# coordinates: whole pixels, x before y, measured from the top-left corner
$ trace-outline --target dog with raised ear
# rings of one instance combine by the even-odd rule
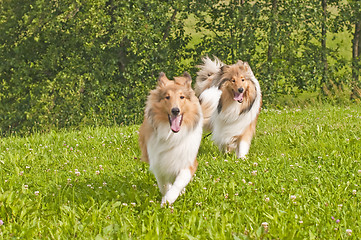
[[[158,184],[162,197],[161,205],[171,204],[177,199],[181,192],[189,183],[197,168],[198,164],[196,158],[200,144],[202,135],[203,118],[201,108],[199,101],[191,87],[192,78],[186,71],[181,77],[174,77],[174,80],[169,80],[163,72],[159,75],[157,87],[149,93],[146,104],[143,123],[140,128],[139,133],[139,142],[142,153],[142,160],[149,163],[150,169],[154,174]]]
[[[236,154],[238,158],[243,158],[248,154],[253,136],[255,132],[257,120],[259,115],[262,103],[262,96],[260,86],[258,81],[255,77],[248,63],[240,60],[236,63],[232,65],[226,65],[216,58],[213,61],[207,57],[203,59],[203,65],[198,66],[200,69],[197,75],[195,89],[200,100],[204,118],[204,129],[212,132],[212,139],[222,150],[229,151],[235,150]]]

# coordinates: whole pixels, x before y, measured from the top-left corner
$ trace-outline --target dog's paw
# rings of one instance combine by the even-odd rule
[[[162,208],[167,206],[168,202],[166,201],[165,197],[163,197],[161,202],[161,206]]]
[[[246,159],[246,155],[247,155],[249,151],[250,145],[248,142],[242,141],[239,144],[238,149],[237,147],[236,153],[237,157],[242,159],[244,160]]]
[[[169,206],[167,207],[171,207],[171,206],[174,201],[173,202],[169,202],[164,195],[162,198],[161,205],[162,208]]]
[[[170,189],[163,197],[162,200],[161,205],[164,206],[167,204],[172,205],[178,197],[180,192],[176,190],[174,188]]]

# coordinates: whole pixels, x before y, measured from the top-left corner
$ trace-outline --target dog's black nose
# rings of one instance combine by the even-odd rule
[[[244,90],[244,88],[242,87],[240,88],[238,88],[239,93],[242,93]]]
[[[173,115],[178,115],[180,113],[180,109],[177,107],[173,108],[172,107],[171,111]]]

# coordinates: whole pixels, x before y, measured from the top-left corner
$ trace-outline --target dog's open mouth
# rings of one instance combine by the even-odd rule
[[[243,92],[241,93],[237,92],[239,91],[235,92],[234,90],[234,99],[233,97],[234,100],[239,102],[240,103],[244,102],[243,101]]]
[[[171,130],[175,133],[179,132],[180,131],[181,123],[182,125],[183,116],[182,114],[176,115],[175,115],[171,114],[173,115],[168,115],[169,117],[169,121]]]

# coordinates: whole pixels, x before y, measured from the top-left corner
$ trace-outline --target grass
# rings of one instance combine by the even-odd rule
[[[149,171],[147,165],[139,161],[140,152],[137,141],[137,126],[105,128],[84,128],[78,131],[63,131],[19,137],[15,136],[0,139],[0,225],[0,239],[199,239],[355,239],[361,237],[361,164],[361,114],[361,104],[347,107],[337,107],[325,105],[281,110],[264,109],[259,118],[257,132],[247,160],[239,160],[232,154],[223,154],[214,146],[209,137],[204,138],[198,155],[199,167],[193,180],[187,187],[185,194],[179,197],[171,208],[160,208],[161,197],[154,177]],[[347,229],[353,230],[350,237]]]

